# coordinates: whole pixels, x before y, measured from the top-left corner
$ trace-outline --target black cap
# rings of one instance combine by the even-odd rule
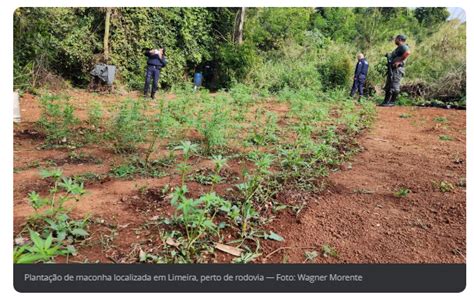
[[[397,34],[396,39],[398,39],[402,41],[406,41],[407,37],[405,35],[401,34],[399,35],[398,36]]]

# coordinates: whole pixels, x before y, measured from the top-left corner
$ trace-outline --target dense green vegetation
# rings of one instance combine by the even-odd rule
[[[195,70],[204,70],[206,86],[214,89],[229,88],[240,82],[263,93],[278,93],[290,89],[309,89],[317,93],[339,88],[350,88],[356,52],[363,51],[371,64],[368,87],[372,93],[380,94],[384,81],[385,67],[384,54],[394,48],[392,37],[400,33],[407,35],[413,54],[409,59],[404,90],[411,96],[435,100],[463,102],[465,98],[465,26],[456,20],[446,21],[449,14],[445,8],[250,8],[245,10],[242,44],[235,39],[239,8],[113,8],[111,14],[111,23],[109,43],[109,62],[119,67],[119,84],[134,89],[142,88],[145,62],[141,49],[159,44],[166,46],[169,65],[163,71],[160,82],[163,88],[175,87],[190,82]],[[15,88],[30,89],[43,85],[58,86],[60,78],[73,85],[84,86],[90,81],[88,72],[94,63],[103,60],[103,49],[105,9],[93,8],[20,8],[14,14],[14,54]]]

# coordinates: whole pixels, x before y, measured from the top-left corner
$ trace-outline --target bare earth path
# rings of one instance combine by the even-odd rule
[[[285,214],[280,215],[272,227],[284,237],[285,241],[265,249],[266,253],[274,251],[265,262],[309,262],[304,252],[317,251],[320,255],[311,262],[322,263],[465,263],[466,241],[466,202],[465,183],[466,163],[465,111],[447,110],[432,108],[393,107],[389,108],[378,108],[378,116],[374,126],[360,141],[364,150],[345,165],[344,170],[329,175],[329,188],[317,198],[310,201],[297,220]],[[337,250],[338,257],[322,257],[320,248],[326,244]],[[393,193],[402,187],[412,190],[408,197],[396,198]],[[453,185],[454,191],[440,192],[441,180]]]

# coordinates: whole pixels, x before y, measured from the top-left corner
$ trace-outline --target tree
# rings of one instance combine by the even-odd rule
[[[105,26],[103,44],[104,42],[104,59],[107,64],[109,57],[109,39],[110,23],[110,19],[112,8],[108,7],[106,9]]]
[[[236,41],[240,46],[243,42],[243,33],[244,27],[245,11],[245,7],[242,7],[238,12],[236,18],[238,21],[237,28],[235,31],[234,41]]]
[[[445,21],[449,16],[449,12],[447,8],[441,7],[419,7],[415,9],[415,16],[419,23],[425,26],[429,27],[437,25]]]

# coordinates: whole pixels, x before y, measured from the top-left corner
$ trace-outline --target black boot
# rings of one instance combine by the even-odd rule
[[[152,92],[151,95],[151,99],[153,99],[154,101],[155,97],[155,92]]]
[[[391,92],[386,92],[384,102],[379,106],[385,107],[389,107],[394,106],[393,101],[392,103],[392,98],[393,96]]]
[[[394,92],[391,99],[392,106],[394,106],[396,102],[398,97],[398,93],[396,92]]]

